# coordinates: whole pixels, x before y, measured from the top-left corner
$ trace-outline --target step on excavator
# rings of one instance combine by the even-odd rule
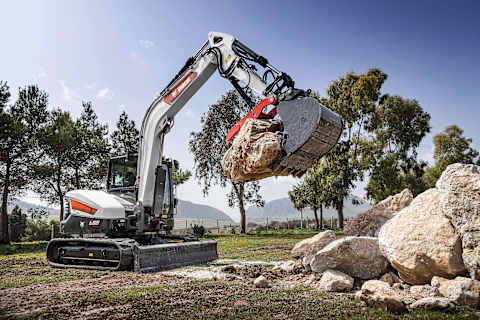
[[[300,176],[335,145],[343,129],[342,118],[309,96],[310,91],[298,89],[290,76],[270,65],[269,61],[230,35],[217,32],[209,32],[207,41],[186,63],[166,87],[155,99],[147,110],[142,123],[138,151],[110,159],[106,190],[74,190],[66,193],[65,217],[61,224],[61,232],[66,238],[51,239],[47,247],[47,262],[54,267],[65,268],[69,267],[105,270],[132,270],[142,273],[160,271],[188,265],[205,263],[217,259],[217,241],[200,241],[193,237],[172,234],[177,202],[171,174],[176,162],[163,157],[164,138],[174,125],[174,117],[216,70],[224,78],[229,80],[240,96],[253,110],[233,127],[227,135],[227,144],[232,141],[247,118],[275,119],[281,121],[283,126],[282,154],[271,170],[275,172]],[[260,97],[261,102],[255,105],[247,92],[247,87]],[[261,78],[257,72],[257,67],[265,69]]]

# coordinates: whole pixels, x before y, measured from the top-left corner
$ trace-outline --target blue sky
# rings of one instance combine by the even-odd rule
[[[296,81],[298,87],[314,89],[324,93],[330,82],[350,71],[361,73],[372,67],[380,68],[390,76],[383,88],[383,92],[417,99],[425,110],[431,114],[432,134],[426,137],[420,151],[422,159],[430,160],[433,150],[432,135],[455,123],[465,130],[465,135],[472,138],[476,147],[480,147],[480,110],[478,100],[480,85],[477,78],[480,73],[479,53],[480,49],[480,1],[94,1],[13,1],[3,0],[0,11],[1,48],[0,53],[0,80],[7,80],[13,92],[20,86],[36,83],[50,94],[51,106],[69,110],[75,116],[80,113],[82,100],[92,101],[101,120],[112,126],[123,109],[138,123],[155,95],[164,87],[205,40],[209,31],[230,33],[268,59],[276,67],[289,73]],[[178,159],[186,168],[192,168],[193,162],[187,148],[190,131],[199,129],[199,117],[231,85],[215,74],[177,116],[174,128],[166,140],[166,154]],[[237,210],[228,209],[225,196],[227,190],[215,189],[204,199],[194,179],[179,189],[181,199],[213,205],[233,215]],[[291,178],[271,178],[263,181],[262,193],[266,200],[284,197],[295,181]],[[354,193],[363,195],[361,182]]]

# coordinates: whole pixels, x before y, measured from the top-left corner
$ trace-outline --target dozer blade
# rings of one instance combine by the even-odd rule
[[[59,239],[51,239],[47,247],[47,260],[50,266],[60,268],[74,268],[104,270],[133,270],[143,273],[166,270],[182,266],[205,263],[218,259],[217,250],[217,244],[216,240],[148,245],[140,245],[133,239],[109,239],[77,238]]]
[[[283,155],[273,166],[274,172],[284,175],[289,174],[299,178],[336,144],[343,130],[343,124],[340,116],[322,105],[316,99],[309,97],[302,97],[294,100],[283,101],[277,106],[278,114],[282,121],[284,129],[284,137],[282,149]]]
[[[177,243],[160,244],[156,245],[136,246],[134,249],[134,269],[136,272],[145,273],[166,270],[184,266],[209,262],[218,259],[217,248],[217,243],[214,239],[207,241],[200,241]]]

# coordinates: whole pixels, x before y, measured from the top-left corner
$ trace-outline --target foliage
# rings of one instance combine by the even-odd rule
[[[472,139],[463,136],[464,131],[456,125],[451,125],[442,132],[433,137],[434,147],[434,153],[433,157],[435,161],[434,166],[427,168],[425,174],[425,180],[429,188],[430,187],[434,187],[436,182],[448,165],[455,163],[470,164],[476,163],[480,165],[480,159],[478,158],[479,152],[471,147]]]
[[[74,188],[74,173],[70,166],[72,155],[77,147],[77,142],[75,138],[75,134],[76,126],[69,113],[56,108],[49,115],[47,125],[41,133],[39,137],[39,143],[44,155],[39,163],[34,165],[36,182],[34,187],[36,192],[40,192],[41,198],[51,203],[60,205],[60,220],[63,220],[64,214],[64,197],[66,192]]]
[[[347,197],[357,181],[362,180],[365,172],[372,165],[374,147],[368,139],[368,134],[373,131],[372,121],[380,98],[380,89],[388,76],[379,69],[371,69],[365,74],[348,73],[346,76],[332,82],[327,91],[327,97],[319,100],[328,108],[342,116],[344,123],[344,131],[338,143],[325,157],[326,162],[324,175],[326,183],[324,187],[335,192],[334,206],[337,210],[339,227],[343,229],[343,199]]]
[[[33,219],[35,220],[28,219],[25,234],[22,238],[22,241],[46,241],[51,239],[52,228],[55,228],[55,230],[59,230],[59,222],[55,220],[48,221],[44,219]]]
[[[9,216],[9,219],[10,241],[16,242],[20,241],[20,239],[24,234],[25,232],[27,219],[26,214],[22,213],[22,212],[21,208],[17,205],[16,205],[11,212]]]
[[[321,160],[314,166],[308,170],[303,180],[299,183],[288,193],[290,199],[297,210],[302,210],[308,206],[314,213],[316,225],[316,229],[323,229],[323,208],[333,206],[336,200],[336,193],[332,192],[328,187],[327,179],[326,160]],[[320,220],[316,211],[320,210]]]
[[[48,211],[44,208],[31,208],[27,210],[28,216],[31,219],[42,219],[47,217],[48,215]]]
[[[225,142],[226,136],[231,127],[235,124],[250,111],[250,107],[242,100],[240,99],[235,91],[231,90],[221,97],[216,103],[209,106],[209,110],[201,118],[201,123],[202,129],[198,132],[192,132],[189,144],[189,148],[194,157],[195,167],[195,177],[201,186],[204,195],[208,195],[210,188],[214,185],[218,185],[224,189],[229,183],[231,188],[227,198],[229,207],[238,207],[240,212],[241,220],[241,232],[246,233],[246,224],[245,205],[250,204],[263,207],[264,203],[259,192],[260,186],[259,181],[244,183],[232,183],[227,178],[222,169],[222,159],[228,148]]]
[[[10,198],[23,191],[30,181],[31,171],[31,165],[37,161],[41,156],[37,147],[37,139],[38,133],[42,130],[47,118],[47,113],[48,95],[36,86],[28,86],[23,88],[19,88],[18,99],[13,105],[7,107],[8,100],[10,95],[8,87],[5,82],[0,82],[0,175],[2,199],[0,221],[0,243],[8,243],[9,238],[8,231],[7,203]]]
[[[198,238],[202,238],[205,234],[206,231],[204,227],[201,225],[194,224],[192,228],[193,230],[193,234]]]
[[[116,128],[113,132],[111,136],[112,146],[112,150],[114,155],[125,155],[129,151],[137,150],[139,142],[139,132],[134,121],[129,119],[125,111],[123,111],[120,116],[116,124]]]
[[[426,187],[423,181],[424,168],[427,163],[417,160],[417,149],[422,139],[430,130],[430,115],[424,111],[416,100],[410,100],[397,96],[383,95],[372,119],[371,127],[374,131],[374,160],[370,173],[370,178],[367,188],[367,197],[377,202],[408,188],[413,192],[415,196],[424,191]]]
[[[172,176],[173,184],[178,186],[186,182],[191,176],[191,172],[188,170],[182,169],[178,164],[176,165],[177,161],[173,161],[172,174]]]
[[[110,153],[110,148],[108,140],[108,126],[99,123],[97,115],[95,113],[91,102],[82,102],[83,109],[81,115],[75,122],[73,133],[76,142],[76,146],[72,151],[69,161],[69,166],[73,171],[73,184],[76,189],[99,189],[103,180],[107,174],[108,166],[108,161]]]

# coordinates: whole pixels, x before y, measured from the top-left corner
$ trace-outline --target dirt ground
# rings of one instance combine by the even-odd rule
[[[327,293],[315,288],[309,281],[313,276],[305,273],[287,274],[275,267],[278,263],[278,258],[288,258],[288,253],[297,238],[296,234],[291,241],[255,238],[253,243],[242,238],[219,240],[219,253],[221,258],[233,258],[233,244],[221,241],[236,241],[241,259],[232,260],[223,259],[214,264],[190,267],[170,271],[147,274],[69,269],[55,269],[48,266],[42,252],[12,255],[0,257],[0,319],[6,319],[207,319],[477,319],[476,310],[460,308],[448,313],[417,311],[400,315],[393,315],[383,311],[369,308],[354,299],[354,291],[346,294]],[[252,281],[262,273],[271,283],[271,288],[255,288]],[[277,241],[285,246],[284,253],[277,251],[275,256],[269,255],[268,247]],[[266,257],[266,262],[253,262]],[[250,256],[249,251],[256,252]]]

